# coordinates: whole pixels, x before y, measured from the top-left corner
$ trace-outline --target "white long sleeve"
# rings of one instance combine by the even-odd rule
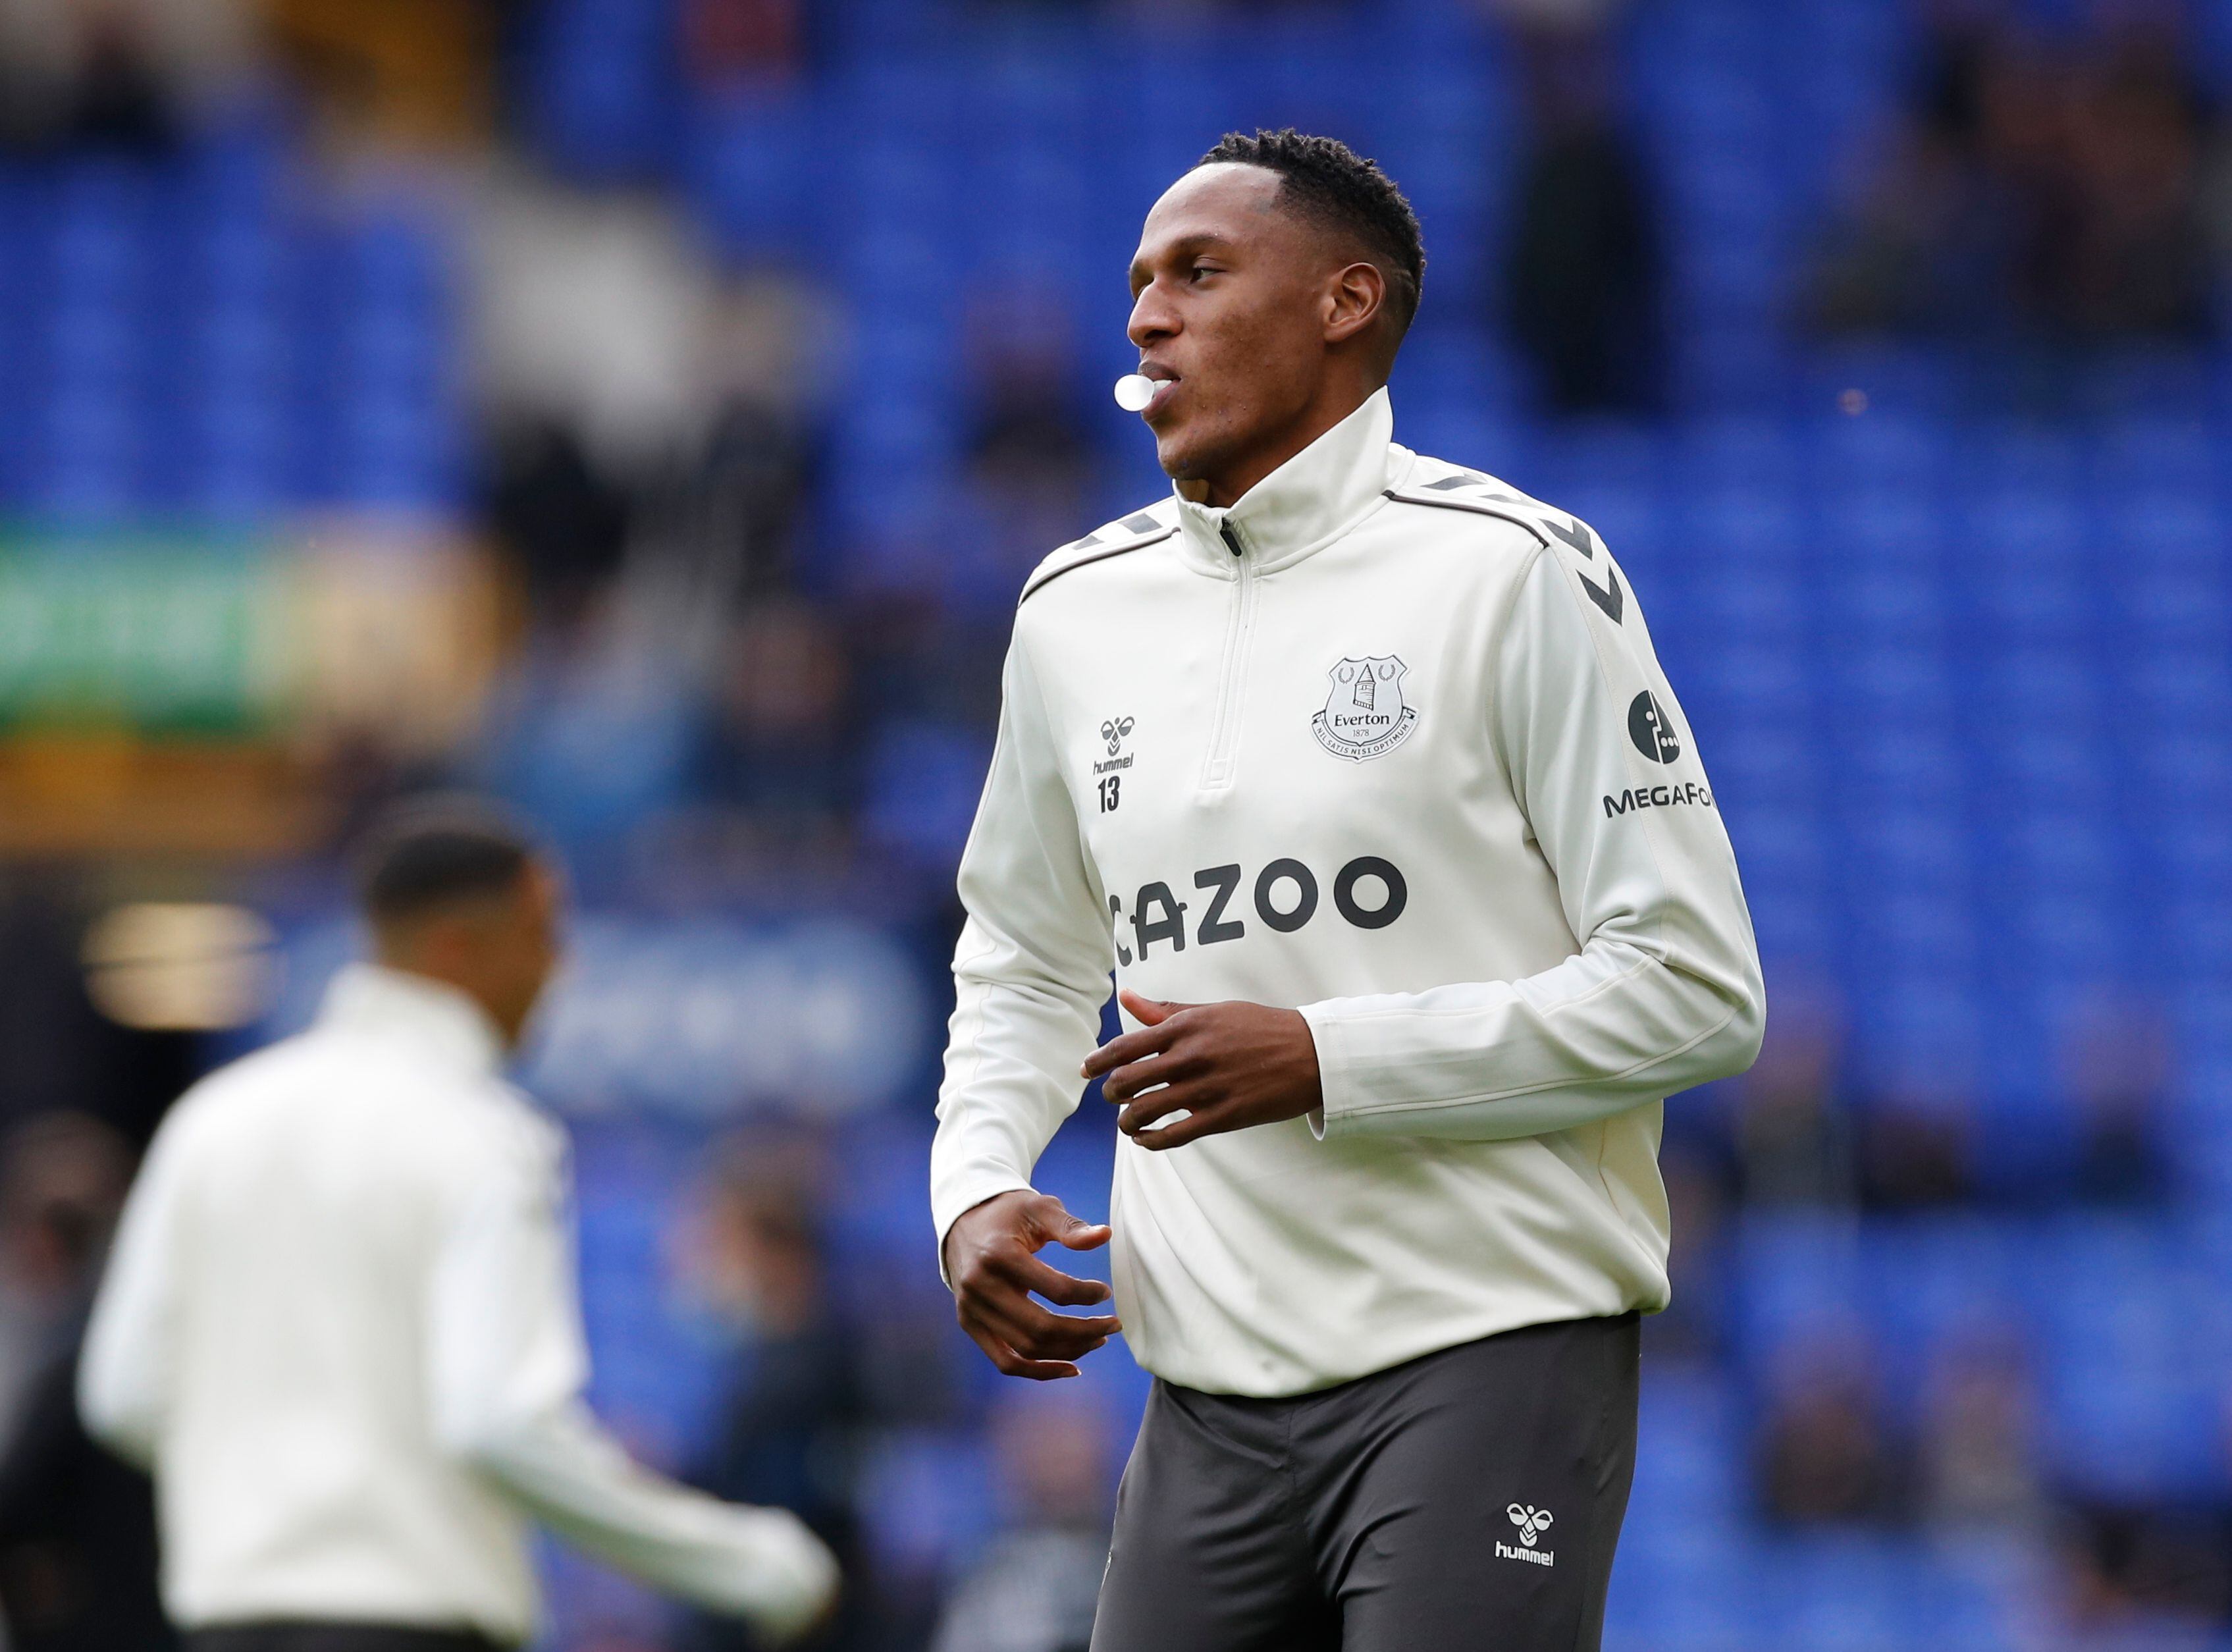
[[[1102,899],[1082,856],[1078,820],[1051,747],[1042,695],[1023,638],[1018,634],[1006,661],[1000,731],[977,818],[962,861],[958,886],[969,916],[952,963],[957,988],[931,1164],[931,1203],[939,1244],[958,1215],[999,1193],[1029,1186],[1030,1169],[1082,1094],[1079,1066],[1096,1044],[1101,1008],[1109,994],[1110,943]]]
[[[521,1131],[515,1150],[488,1168],[443,1244],[430,1297],[429,1391],[435,1435],[558,1534],[652,1584],[717,1610],[750,1618],[766,1635],[788,1636],[809,1625],[828,1604],[837,1584],[836,1565],[825,1546],[789,1512],[731,1506],[639,1467],[599,1426],[581,1399],[588,1375],[571,1256],[562,1222],[563,1173],[550,1140]]]
[[[1617,628],[1592,619],[1571,565],[1546,547],[1521,586],[1496,653],[1490,722],[1516,797],[1551,871],[1580,953],[1553,968],[1514,981],[1456,983],[1421,992],[1327,999],[1302,1008],[1317,1044],[1324,1092],[1323,1135],[1385,1134],[1492,1141],[1570,1130],[1749,1066],[1764,1027],[1764,994],[1755,947],[1726,833],[1709,800],[1686,721],[1659,677],[1638,614]],[[1676,755],[1664,767],[1644,755],[1630,722],[1664,717]],[[1630,716],[1641,695],[1658,710]]]
[[[1299,1394],[1515,1326],[1664,1306],[1669,1212],[1656,1161],[1664,1097],[1750,1059],[1764,1015],[1759,969],[1734,862],[1707,780],[1625,575],[1585,525],[1495,479],[1399,447],[1384,392],[1224,509],[1174,496],[1106,526],[1048,558],[1024,589],[1006,682],[1002,738],[961,872],[965,925],[931,1176],[939,1234],[970,1203],[1028,1183],[1039,1153],[1075,1104],[1108,973],[1144,997],[1196,1004],[1233,1000],[1300,1010],[1318,1047],[1321,1114],[1218,1134],[1159,1152],[1119,1138],[1110,1203],[1115,1298],[1132,1351],[1157,1377],[1206,1392]]]
[[[77,1402],[81,1421],[89,1433],[123,1458],[144,1469],[152,1466],[167,1403],[166,1375],[172,1364],[179,1258],[174,1243],[177,1174],[165,1136],[159,1134],[138,1174],[114,1239],[101,1292],[87,1329],[77,1377]]]
[[[500,1042],[484,1014],[453,989],[394,971],[354,965],[337,978],[316,1026],[209,1077],[173,1107],[133,1189],[94,1315],[79,1383],[88,1427],[156,1473],[167,1612],[185,1628],[265,1619],[328,1618],[473,1628],[505,1644],[531,1637],[539,1610],[529,1540],[531,1517],[652,1583],[786,1636],[820,1614],[836,1584],[832,1557],[792,1514],[725,1505],[639,1467],[594,1424],[581,1401],[588,1372],[563,1202],[564,1137],[496,1076]]]

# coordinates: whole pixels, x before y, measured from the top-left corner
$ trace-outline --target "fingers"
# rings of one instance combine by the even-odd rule
[[[1122,1328],[1115,1315],[1075,1316],[1057,1313],[1033,1300],[1029,1292],[1035,1289],[1062,1305],[1093,1305],[1106,1301],[1112,1292],[1106,1285],[1060,1273],[1020,1245],[982,1255],[957,1292],[957,1314],[965,1326],[983,1331],[1028,1359],[1067,1361],[1093,1350]]]
[[[1178,1147],[1206,1136],[1240,1129],[1249,1123],[1229,1096],[1202,1083],[1190,1083],[1155,1091],[1123,1109],[1118,1121],[1119,1130],[1139,1146],[1158,1151]],[[1179,1112],[1187,1115],[1167,1124],[1158,1122]]]
[[[1035,1256],[1025,1256],[1007,1267],[1007,1276],[1021,1287],[1058,1305],[1068,1306],[1093,1305],[1107,1300],[1113,1292],[1106,1283],[1064,1274]]]
[[[1193,1110],[1188,1118],[1158,1128],[1135,1130],[1131,1137],[1137,1144],[1150,1150],[1160,1151],[1179,1147],[1201,1137],[1239,1128],[1239,1124],[1213,1108]]]
[[[1113,1314],[1087,1316],[1058,1313],[1032,1299],[1033,1290],[1061,1306],[1090,1306],[1108,1301],[1112,1290],[1104,1283],[1067,1276],[1037,1258],[1035,1252],[1051,1240],[1074,1250],[1089,1250],[1110,1242],[1110,1228],[1074,1218],[1054,1196],[1040,1195],[1011,1207],[1013,1227],[986,1242],[980,1235],[954,1270],[957,1316],[964,1331],[1002,1373],[1040,1382],[1078,1376],[1075,1361],[1100,1347],[1122,1327]]]
[[[996,1367],[1006,1375],[1039,1381],[1049,1381],[1077,1377],[1081,1374],[1075,1364],[1064,1362],[1035,1361],[1025,1358],[992,1336],[964,1323],[964,1329]]]
[[[1067,1316],[1053,1312],[1017,1292],[985,1293],[963,1305],[958,1316],[965,1327],[986,1332],[1022,1357],[1036,1360],[1073,1361],[1097,1349],[1121,1327],[1114,1316]]]
[[[1035,1359],[1074,1360],[1102,1346],[1120,1327],[1115,1316],[1073,1316],[1056,1313],[1019,1294],[1006,1302],[989,1305],[980,1317],[983,1325],[1019,1353]]]
[[[1206,1056],[1187,1056],[1184,1053],[1169,1053],[1122,1066],[1100,1083],[1100,1095],[1106,1100],[1129,1100],[1161,1085],[1180,1085],[1189,1079],[1200,1079],[1210,1066]]]
[[[1201,1086],[1190,1085],[1154,1091],[1126,1106],[1119,1114],[1118,1123],[1120,1131],[1133,1137],[1171,1114],[1178,1111],[1198,1112],[1215,1105],[1216,1098],[1204,1093]]]
[[[1161,1053],[1183,1027],[1183,1023],[1170,1019],[1119,1036],[1098,1047],[1081,1066],[1080,1073],[1087,1079],[1100,1076],[1117,1067]]]

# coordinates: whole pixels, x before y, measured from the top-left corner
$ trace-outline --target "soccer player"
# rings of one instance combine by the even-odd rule
[[[559,906],[554,871],[516,830],[479,809],[437,803],[406,808],[378,833],[366,858],[362,897],[379,962],[345,969],[311,1029],[218,1072],[183,1098],[163,1124],[130,1198],[87,1339],[80,1407],[90,1429],[155,1473],[167,1605],[191,1652],[471,1652],[524,1642],[536,1615],[526,1523],[530,1517],[648,1582],[786,1637],[823,1614],[837,1584],[834,1558],[790,1513],[725,1505],[640,1469],[596,1425],[581,1400],[587,1373],[566,1234],[562,1136],[497,1076],[558,959]]]
[[[1002,732],[959,880],[967,912],[931,1176],[942,1261],[966,1331],[1005,1373],[1059,1378],[1120,1327],[1156,1381],[1120,1494],[1094,1652],[1423,1652],[1594,1648],[1635,1451],[1639,1317],[1666,1304],[1667,1207],[1655,1159],[1664,1095],[1748,1066],[1763,1029],[1762,982],[1729,842],[1628,582],[1587,526],[1496,479],[1396,444],[1386,380],[1418,301],[1424,259],[1417,219],[1391,179],[1336,141],[1285,132],[1228,136],[1154,205],[1132,263],[1130,336],[1157,391],[1143,412],[1174,494],[1053,553],[1024,586],[1006,669]],[[1121,1111],[1110,1226],[1087,1226],[1029,1186],[1035,1159],[1093,1077]],[[1107,1298],[1035,1254],[1110,1241],[1118,1317],[1054,1313]],[[1126,1031],[1093,1049],[1112,966]]]

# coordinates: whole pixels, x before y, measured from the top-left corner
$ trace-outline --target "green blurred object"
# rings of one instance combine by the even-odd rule
[[[272,854],[299,852],[329,829],[335,763],[381,766],[423,760],[451,748],[473,729],[506,637],[502,579],[481,547],[442,523],[407,518],[325,517],[227,534],[147,525],[104,534],[0,528],[0,856],[67,853]]]
[[[155,734],[253,735],[270,730],[287,709],[290,560],[269,539],[149,534],[81,539],[0,533],[0,729],[101,728]]]

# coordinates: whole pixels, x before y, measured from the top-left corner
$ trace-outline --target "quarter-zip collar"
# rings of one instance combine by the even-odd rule
[[[503,1046],[496,1026],[481,1006],[461,990],[425,976],[361,962],[344,966],[328,988],[319,1017],[319,1026],[400,1040],[416,1046],[442,1065],[479,1078],[496,1074],[503,1061]]]
[[[1392,416],[1388,391],[1382,386],[1355,411],[1259,482],[1231,506],[1217,509],[1177,496],[1183,556],[1196,570],[1231,580],[1243,554],[1257,573],[1271,573],[1298,561],[1342,534],[1385,502],[1385,489],[1398,484],[1415,457],[1392,442]]]

